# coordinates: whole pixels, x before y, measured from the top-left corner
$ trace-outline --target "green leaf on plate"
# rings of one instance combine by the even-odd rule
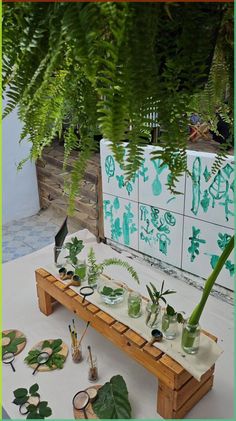
[[[17,389],[13,392],[13,393],[16,398],[18,398],[26,396],[28,393],[27,389],[23,388],[19,388]]]
[[[31,394],[35,394],[39,389],[39,385],[36,383],[34,384],[30,387],[29,392]]]
[[[117,375],[111,378],[110,382],[105,383],[98,391],[98,396],[96,400],[92,405],[93,409],[97,416],[101,419],[131,419],[131,407],[128,398],[128,392],[125,381],[121,375]]]

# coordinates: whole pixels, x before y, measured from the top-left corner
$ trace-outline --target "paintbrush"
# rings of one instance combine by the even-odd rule
[[[78,347],[80,345],[85,334],[90,323],[91,322],[87,322],[86,328],[85,329],[78,344]]]
[[[89,346],[88,345],[89,356],[91,364],[91,368],[93,369],[94,368],[93,363],[92,355],[91,351],[91,347]]]

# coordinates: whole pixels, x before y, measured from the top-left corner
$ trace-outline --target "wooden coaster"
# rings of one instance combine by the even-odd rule
[[[86,412],[88,419],[98,419],[98,418],[94,412],[92,407],[92,403],[89,403],[87,407],[86,408]],[[77,410],[74,408],[73,407],[74,417],[76,419],[84,419],[84,412],[81,410]],[[86,389],[84,390],[86,391],[91,388],[94,388],[98,390],[101,386],[102,385],[94,385],[90,384],[92,385],[90,386]]]
[[[51,371],[57,369],[57,368],[55,365],[51,368],[46,365],[47,364],[43,364],[39,366],[38,371],[44,372],[49,371]],[[56,339],[46,339],[39,342],[33,347],[32,346],[31,351],[37,349],[41,351],[42,350],[42,346],[45,340],[49,341],[50,343],[54,341]],[[63,355],[66,358],[68,354],[68,348],[67,346],[63,341],[61,345],[62,348],[60,352],[58,352],[59,355]],[[34,364],[28,364],[28,366],[34,369],[35,369],[37,365],[36,363]]]
[[[15,332],[16,336],[14,337],[19,338],[25,338],[25,341],[18,345],[17,346],[17,350],[14,354],[16,355],[23,351],[24,347],[25,349],[26,343],[26,338],[25,334],[18,330],[12,329],[8,329],[10,330],[5,330],[1,333],[4,333],[6,335],[12,332]]]

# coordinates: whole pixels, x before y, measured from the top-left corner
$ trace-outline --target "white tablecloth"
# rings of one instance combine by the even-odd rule
[[[63,307],[59,305],[53,314],[47,318],[38,309],[35,283],[34,270],[38,267],[43,267],[51,262],[53,258],[52,246],[47,246],[41,250],[3,265],[3,329],[17,328],[26,334],[28,341],[25,349],[15,360],[16,374],[7,366],[3,366],[3,405],[12,419],[24,418],[18,414],[18,407],[12,404],[13,396],[12,391],[19,387],[28,387],[35,382],[39,382],[41,398],[48,401],[53,411],[52,419],[73,419],[73,414],[71,402],[73,396],[76,392],[88,386],[86,361],[76,365],[72,362],[70,354],[63,369],[45,373],[39,373],[33,378],[32,370],[24,364],[23,360],[31,346],[42,339],[61,337],[69,346],[70,340],[67,326],[71,322],[72,314]],[[188,418],[233,418],[233,307],[214,298],[210,297],[201,321],[202,326],[217,336],[224,353],[216,363],[215,382],[213,390],[189,413]],[[151,375],[147,371],[91,328],[90,327],[83,343],[85,357],[88,343],[95,350],[98,356],[100,378],[98,383],[103,383],[116,374],[121,374],[126,381],[133,410],[133,418],[161,418],[156,412],[156,394],[157,386],[155,377]],[[139,287],[129,276],[125,270],[118,269],[122,278],[133,288],[146,295],[145,284],[151,281],[165,280],[166,287],[176,289],[179,293],[169,297],[170,304],[174,305],[178,311],[185,310],[188,315],[199,300],[201,292],[192,287],[142,263],[134,261],[132,263],[140,275],[141,283]],[[95,247],[98,261],[102,261],[109,250],[109,256],[121,256],[108,246],[96,243],[87,230],[79,231],[76,235]],[[111,267],[105,271],[111,276],[117,277],[117,267]],[[84,321],[76,319],[79,332],[83,331]],[[126,258],[124,252],[122,258]]]

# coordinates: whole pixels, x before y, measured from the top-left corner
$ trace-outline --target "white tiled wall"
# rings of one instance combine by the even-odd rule
[[[228,157],[219,171],[213,175],[209,174],[215,158],[214,154],[188,151],[188,167],[193,177],[183,175],[175,187],[181,194],[175,196],[170,193],[166,184],[170,172],[167,166],[161,166],[161,160],[152,160],[152,152],[158,147],[150,146],[144,148],[144,160],[142,166],[130,184],[125,183],[125,179],[122,168],[117,164],[109,147],[109,142],[101,140],[101,160],[103,191],[104,215],[104,229],[106,237],[170,264],[207,279],[220,253],[228,235],[233,235],[233,218],[234,162],[232,157]],[[233,290],[233,254],[217,279],[218,284]]]

